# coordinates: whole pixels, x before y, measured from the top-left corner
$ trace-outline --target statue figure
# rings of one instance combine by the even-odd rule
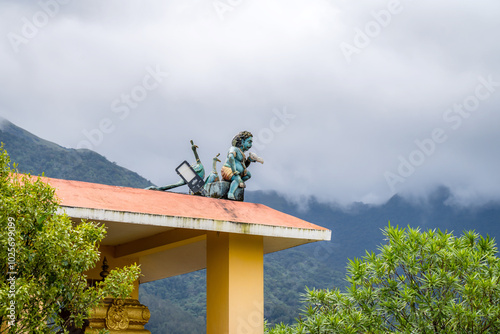
[[[197,174],[203,179],[205,174],[204,166],[201,162],[197,152],[198,146],[194,144],[193,140],[190,141],[192,150],[194,154],[196,160],[196,164],[191,165],[191,166],[196,173]],[[178,187],[186,184],[186,182],[182,179],[176,183],[173,184],[160,187],[156,187],[152,186],[145,189],[152,190],[157,190],[164,191]]]
[[[257,162],[264,163],[264,161],[252,152],[249,153],[248,159],[244,153],[252,147],[253,141],[253,135],[247,131],[242,131],[235,136],[232,141],[232,147],[229,149],[226,160],[221,170],[221,175],[223,180],[231,182],[229,190],[227,195],[228,199],[235,200],[235,192],[238,187],[245,188],[245,181],[251,178],[251,174],[247,169],[251,162]]]
[[[253,135],[247,131],[242,131],[235,136],[232,141],[232,145],[228,152],[226,160],[221,170],[221,179],[217,172],[217,162],[222,162],[217,158],[221,155],[219,154],[213,158],[213,167],[212,171],[204,181],[204,188],[194,195],[208,196],[214,198],[226,198],[232,200],[243,201],[243,191],[237,191],[238,188],[245,188],[245,181],[251,178],[251,174],[247,169],[252,162],[257,162],[264,163],[263,159],[259,157],[253,152],[245,153],[252,147],[253,141]],[[197,153],[198,145],[197,147],[191,139],[191,147],[196,160],[196,164],[191,165],[196,174],[203,179],[205,175],[205,171],[203,166]],[[145,189],[164,191],[178,187],[187,183],[182,179],[176,183],[160,187],[151,186]]]

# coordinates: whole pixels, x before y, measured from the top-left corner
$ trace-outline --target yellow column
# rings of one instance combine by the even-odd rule
[[[134,283],[134,289],[129,298],[137,299],[138,301],[139,297],[139,280],[136,280]]]
[[[264,323],[263,311],[264,307],[263,258],[263,237],[250,235],[210,232],[207,236],[207,334],[262,334]]]

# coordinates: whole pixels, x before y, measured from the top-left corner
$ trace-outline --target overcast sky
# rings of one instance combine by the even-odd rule
[[[275,190],[296,197],[315,195],[322,201],[380,203],[397,193],[415,197],[424,196],[441,184],[450,188],[459,203],[479,203],[500,199],[500,1],[432,0],[363,0],[260,0],[92,1],[48,0],[34,1],[0,0],[0,115],[36,135],[69,148],[90,148],[162,186],[177,181],[175,169],[183,160],[194,161],[188,140],[194,139],[207,172],[211,170],[212,158],[218,153],[225,156],[233,135],[244,129],[255,134],[254,151],[266,161],[249,167],[254,177],[247,182],[247,190]]]

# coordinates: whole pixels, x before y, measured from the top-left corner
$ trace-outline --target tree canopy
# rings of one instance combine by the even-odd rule
[[[452,233],[433,230],[422,232],[417,228],[404,228],[394,227],[390,225],[383,230],[387,243],[379,247],[379,253],[369,252],[362,258],[348,261],[347,291],[308,289],[304,296],[306,305],[303,316],[292,327],[282,324],[265,330],[269,334],[292,333],[309,333],[313,334],[330,333],[500,333],[500,262],[497,256],[497,248],[494,240],[488,236],[483,237],[471,230],[458,237],[454,237]]]
[[[65,333],[69,327],[81,327],[90,310],[94,307],[106,296],[125,298],[132,292],[134,281],[138,278],[139,270],[137,265],[111,271],[105,281],[89,288],[84,272],[96,266],[100,256],[98,248],[106,233],[105,227],[92,222],[73,223],[69,217],[60,212],[54,189],[37,177],[19,174],[10,168],[10,160],[6,151],[0,147],[0,267],[2,271],[0,282],[0,333]]]

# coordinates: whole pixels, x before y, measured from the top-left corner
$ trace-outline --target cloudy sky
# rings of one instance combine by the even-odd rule
[[[175,167],[184,160],[193,161],[189,140],[194,140],[207,170],[211,169],[212,157],[219,153],[224,156],[235,133],[247,129],[255,135],[255,150],[266,162],[249,167],[254,177],[246,184],[249,190],[277,190],[298,199],[313,194],[321,200],[347,204],[355,201],[382,203],[396,193],[414,197],[424,196],[441,184],[450,188],[457,203],[479,203],[500,199],[500,38],[500,2],[496,0],[469,1],[463,0],[254,0],[150,0],[89,1],[53,0],[30,1],[0,0],[0,115],[28,131],[69,148],[89,148],[161,185],[176,182]]]

